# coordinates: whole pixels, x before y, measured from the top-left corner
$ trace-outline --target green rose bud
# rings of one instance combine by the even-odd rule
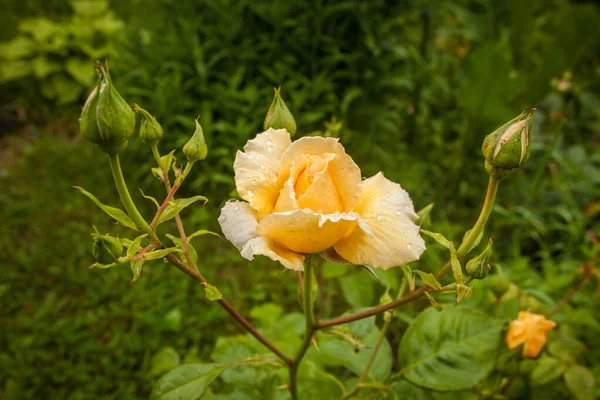
[[[511,283],[508,277],[507,277],[499,266],[496,266],[496,273],[490,276],[488,284],[493,293],[500,299],[506,292],[510,289]]]
[[[80,119],[80,131],[87,140],[95,144],[104,152],[114,155],[124,149],[135,128],[135,115],[133,111],[113,86],[109,72],[99,63],[96,69],[99,76],[98,84],[85,102]]]
[[[493,241],[490,239],[486,248],[482,253],[467,262],[466,266],[466,270],[469,275],[475,279],[482,279],[486,277],[490,269],[488,262],[489,254],[490,256]]]
[[[101,264],[111,264],[116,262],[123,252],[123,246],[119,239],[108,235],[92,234],[93,240],[92,253],[97,262]]]
[[[196,129],[192,137],[183,147],[183,151],[187,158],[188,162],[192,163],[206,158],[208,151],[207,144],[206,144],[202,128],[198,121],[198,118],[195,119]]]
[[[491,173],[500,173],[504,170],[509,170],[520,167],[527,161],[530,151],[530,135],[533,118],[536,109],[534,108],[529,111],[525,111],[490,134],[485,138],[482,147],[482,151],[486,161],[486,169]]]
[[[134,104],[134,111],[141,113],[141,121],[140,125],[139,134],[140,138],[144,141],[148,141],[148,143],[152,145],[156,145],[163,134],[163,129],[159,122],[150,114],[145,110],[140,107],[136,104]]]
[[[295,119],[280,95],[281,89],[279,88],[275,88],[275,95],[270,107],[265,118],[263,128],[266,130],[270,128],[277,129],[286,129],[293,137],[297,130]]]

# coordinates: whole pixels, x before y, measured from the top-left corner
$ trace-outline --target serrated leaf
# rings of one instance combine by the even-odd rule
[[[176,199],[169,202],[163,212],[160,216],[156,226],[175,217],[177,215],[185,208],[198,201],[204,201],[205,203],[209,200],[204,196],[199,196],[201,195],[188,198]]]
[[[98,200],[94,195],[80,187],[74,185],[74,188],[78,190],[83,194],[89,198],[100,208],[106,213],[122,225],[135,230],[139,230],[134,223],[125,212],[120,209],[113,207],[105,205]]]
[[[417,212],[417,214],[419,218],[417,221],[419,226],[423,227],[431,224],[431,220],[430,216],[434,203],[431,203],[426,206]]]
[[[210,301],[214,301],[222,299],[223,297],[222,295],[216,287],[211,285],[207,285],[205,288],[205,295],[206,299]]]
[[[429,231],[422,229],[421,228],[420,232],[432,238],[438,243],[444,247],[449,249],[450,247],[450,241],[443,236],[442,234]]]
[[[501,337],[502,323],[477,310],[466,307],[451,307],[439,313],[432,309],[427,309],[416,318],[402,337],[398,352],[399,364],[403,366],[404,378],[410,382],[429,389],[443,391],[454,391],[472,388],[487,376],[494,367],[499,342]]]
[[[168,249],[163,249],[154,251],[149,253],[145,253],[142,258],[147,261],[149,260],[153,260],[165,257],[165,256],[174,252],[178,252],[181,253],[181,250],[180,250],[176,248],[166,248]]]
[[[209,386],[228,366],[219,364],[185,364],[172,370],[158,380],[151,394],[151,400],[196,400],[202,398],[206,392]]]
[[[414,273],[418,274],[423,282],[425,284],[436,290],[440,290],[442,287],[433,274],[424,272],[419,270],[414,270]]]
[[[133,280],[132,278],[131,283],[135,283],[139,278],[141,275],[142,269],[145,262],[145,260],[144,259],[141,259],[137,260],[133,260],[130,262],[133,275]]]
[[[429,292],[425,292],[425,295],[428,299],[431,305],[436,311],[440,312],[444,309],[443,308],[435,299]]]
[[[451,265],[453,273],[454,278],[457,283],[462,283],[462,268],[458,259],[454,246],[450,241],[449,246],[449,247],[451,258]]]
[[[140,251],[141,247],[141,242],[147,235],[148,234],[144,234],[135,238],[128,247],[126,255],[129,257],[132,257]]]
[[[158,210],[159,207],[160,209],[160,204],[158,202],[154,197],[146,195],[145,194],[141,188],[139,189],[143,197],[150,200],[154,203]]]

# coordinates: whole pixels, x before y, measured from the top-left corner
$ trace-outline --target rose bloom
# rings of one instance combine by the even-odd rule
[[[385,269],[417,260],[425,249],[424,241],[419,235],[419,227],[413,222],[418,218],[408,194],[396,183],[389,181],[381,173],[361,181],[361,171],[336,138],[304,137],[292,143],[289,133],[284,129],[270,129],[247,142],[243,152],[238,151],[234,162],[235,180],[238,193],[246,202],[231,200],[223,207],[219,219],[224,235],[240,250],[243,257],[251,261],[255,255],[263,255],[281,263],[288,269],[303,271],[304,255],[334,249],[337,254],[350,263]]]
[[[542,315],[521,311],[518,315],[518,320],[510,322],[509,330],[506,338],[507,346],[512,349],[524,343],[523,352],[523,357],[536,358],[546,344],[548,332],[556,326],[556,322],[548,320]]]

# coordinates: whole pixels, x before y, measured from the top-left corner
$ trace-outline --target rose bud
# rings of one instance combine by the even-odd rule
[[[97,262],[101,264],[108,264],[115,263],[122,254],[123,252],[123,246],[119,239],[108,235],[92,234],[93,240],[92,253]]]
[[[188,162],[192,163],[206,158],[208,151],[207,145],[205,140],[202,128],[198,121],[197,117],[195,121],[196,127],[195,132],[190,140],[183,146],[183,151],[187,158]]]
[[[149,113],[145,110],[140,107],[136,104],[134,104],[134,111],[141,113],[141,119],[139,133],[140,138],[144,141],[146,141],[151,145],[156,145],[163,134],[163,129],[159,122]]]
[[[280,95],[281,88],[274,88],[275,94],[270,107],[265,118],[263,127],[266,131],[270,128],[277,129],[286,129],[293,138],[297,130],[295,119]]]

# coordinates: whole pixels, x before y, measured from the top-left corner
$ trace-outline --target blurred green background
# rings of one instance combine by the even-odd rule
[[[478,215],[487,180],[479,148],[485,135],[529,106],[537,105],[530,162],[502,183],[488,233],[495,240],[493,261],[533,300],[529,308],[547,312],[578,281],[577,269],[594,254],[593,238],[600,230],[600,5],[591,1],[542,0],[360,1],[143,0],[122,1],[86,0],[0,0],[0,341],[0,399],[147,399],[155,378],[178,362],[219,359],[213,350],[218,337],[241,332],[221,309],[207,302],[199,285],[160,260],[150,263],[134,286],[128,268],[89,271],[92,224],[102,232],[126,233],[71,187],[83,186],[107,204],[119,205],[105,156],[79,137],[77,121],[80,108],[94,84],[93,60],[109,57],[114,84],[129,103],[137,103],[156,116],[165,129],[160,151],[180,149],[194,131],[194,118],[199,115],[209,146],[209,157],[197,166],[179,194],[203,194],[211,199],[206,207],[195,206],[183,213],[188,229],[220,230],[216,221],[222,203],[235,194],[232,165],[235,152],[259,132],[275,86],[282,85],[284,98],[298,122],[299,136],[327,129],[342,121],[339,137],[366,177],[381,171],[409,191],[418,210],[433,201],[432,228],[457,241]],[[201,270],[242,313],[265,325],[273,322],[258,305],[274,303],[288,311],[299,311],[294,276],[264,258],[247,263],[227,241],[205,236],[196,242]],[[555,317],[581,349],[578,361],[600,377],[600,303],[593,280]],[[341,272],[321,281],[328,300],[325,316],[337,316],[348,308],[375,304],[384,289],[361,272]],[[160,199],[164,188],[149,172],[153,162],[148,146],[133,139],[121,159],[131,189],[145,216],[150,216],[154,205],[140,196],[137,187]],[[515,389],[514,398],[570,398],[561,381],[541,393],[526,382]],[[433,247],[418,265],[422,270],[437,270],[446,256]],[[423,305],[416,305],[394,324],[390,341],[394,349],[407,322]],[[167,348],[167,367],[153,356]],[[515,317],[518,306],[505,315]]]

